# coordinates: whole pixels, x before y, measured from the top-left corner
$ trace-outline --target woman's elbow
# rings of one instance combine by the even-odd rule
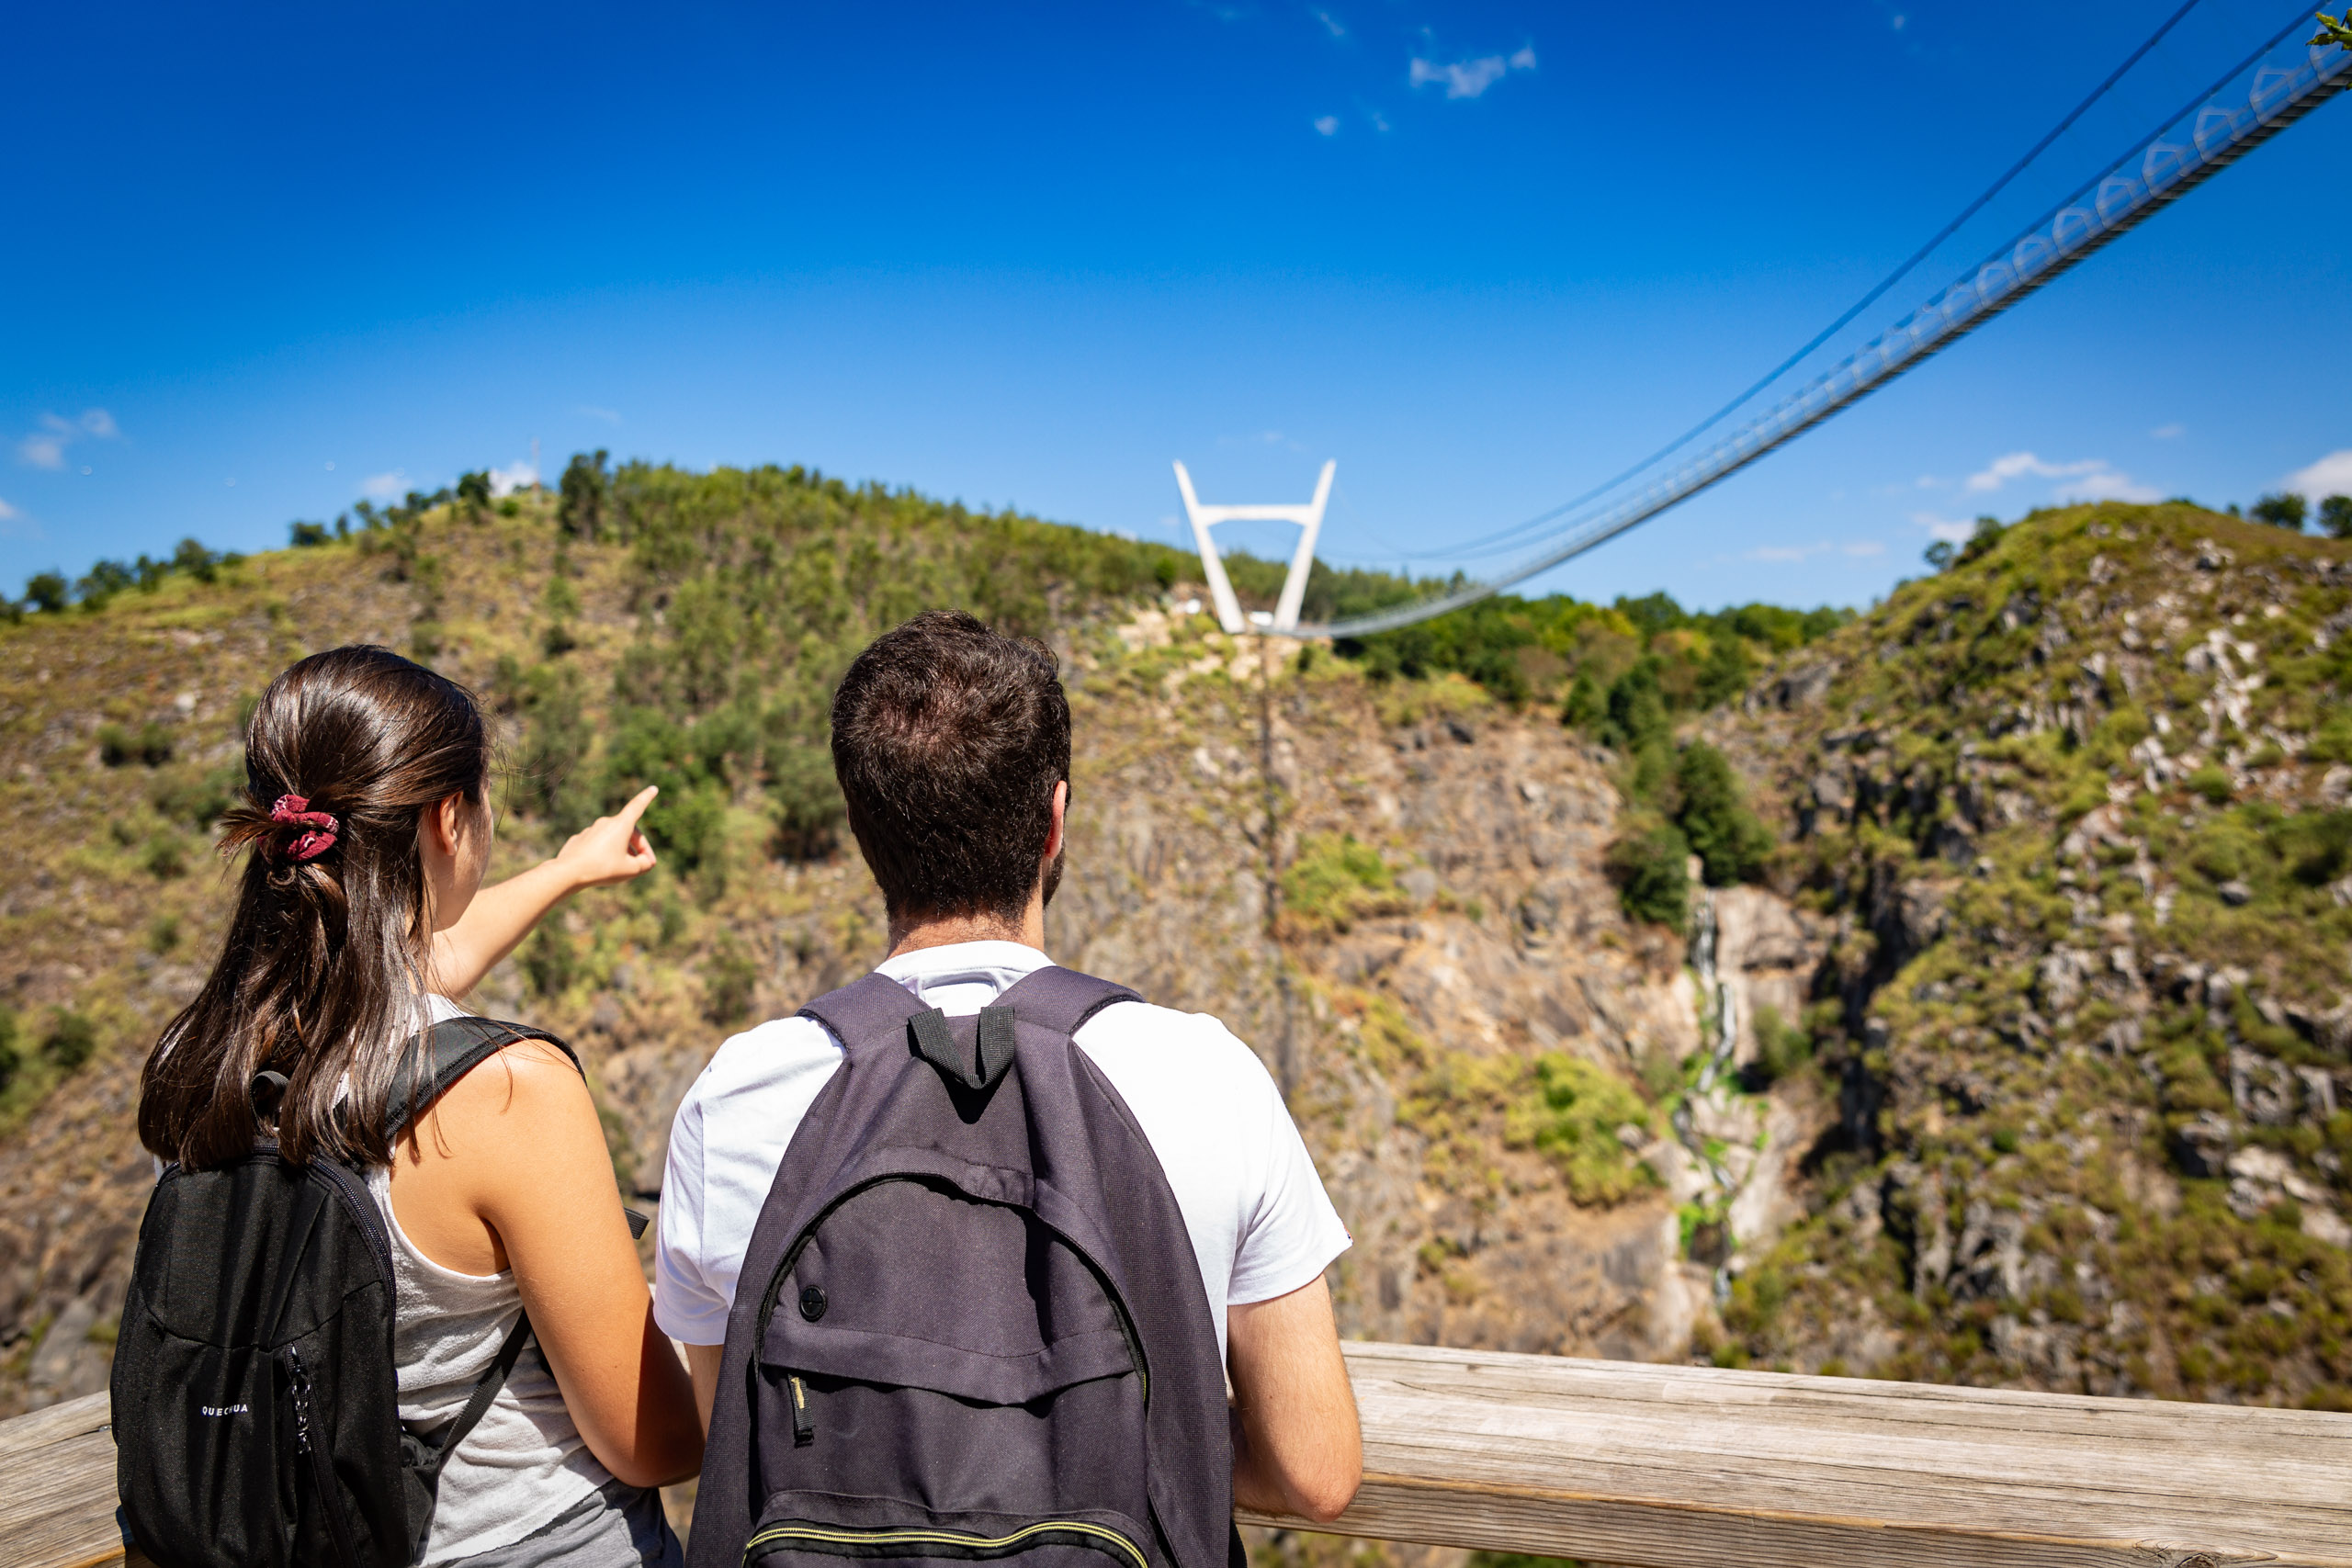
[[[695,1475],[700,1469],[699,1445],[692,1455],[673,1451],[660,1453],[636,1454],[618,1458],[620,1462],[608,1462],[605,1467],[615,1479],[631,1487],[649,1488],[677,1484]]]

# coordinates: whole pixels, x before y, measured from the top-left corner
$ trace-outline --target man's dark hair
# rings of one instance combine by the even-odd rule
[[[1069,778],[1070,716],[1055,655],[1035,639],[1000,635],[963,612],[932,610],[877,638],[849,666],[831,705],[831,749],[850,825],[894,920],[981,915],[1017,920],[1027,905],[1051,831],[1053,785]],[[1052,897],[1059,860],[1046,872],[1046,897]]]

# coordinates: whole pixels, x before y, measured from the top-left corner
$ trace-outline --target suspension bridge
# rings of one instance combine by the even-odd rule
[[[2352,51],[2309,36],[2314,25],[2310,8],[2300,6],[2289,21],[2029,224],[1979,257],[1917,308],[1779,400],[1709,441],[1701,439],[1795,368],[1930,255],[2117,84],[2199,3],[2187,0],[2099,87],[1926,246],[1797,353],[1699,425],[1599,487],[1532,519],[1442,552],[1457,559],[1513,554],[1521,558],[1498,572],[1400,604],[1325,623],[1301,622],[1302,604],[1333,469],[1326,463],[1313,501],[1306,505],[1204,505],[1182,463],[1174,470],[1219,621],[1231,634],[1251,629],[1292,638],[1355,637],[1407,626],[1476,603],[1559,566],[1660,515],[1792,443],[2007,311],[2296,123],[2352,83]],[[1294,521],[1302,528],[1276,611],[1247,616],[1232,592],[1210,533],[1216,523],[1240,520]]]

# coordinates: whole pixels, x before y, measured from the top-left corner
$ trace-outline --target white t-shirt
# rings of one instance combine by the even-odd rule
[[[1310,1284],[1351,1242],[1272,1079],[1253,1053],[1213,1017],[1125,1002],[1098,1012],[1073,1037],[1125,1100],[1161,1163],[1194,1248],[1223,1358],[1227,1304],[1267,1301]],[[719,1345],[751,1235],[786,1148],[803,1116],[842,1059],[842,1046],[820,1023],[797,1016],[765,1022],[724,1043],[684,1099],[675,1115],[660,1206],[654,1285],[655,1318],[664,1332],[687,1344]],[[1051,963],[1044,953],[1013,942],[976,942],[921,950],[884,963],[877,970],[949,1016],[972,1016],[1020,979]]]

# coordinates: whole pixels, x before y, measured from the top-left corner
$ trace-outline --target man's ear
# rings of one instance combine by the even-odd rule
[[[1054,786],[1051,800],[1051,822],[1048,838],[1042,858],[1048,862],[1061,852],[1064,843],[1069,789],[1068,781],[1057,781]]]

